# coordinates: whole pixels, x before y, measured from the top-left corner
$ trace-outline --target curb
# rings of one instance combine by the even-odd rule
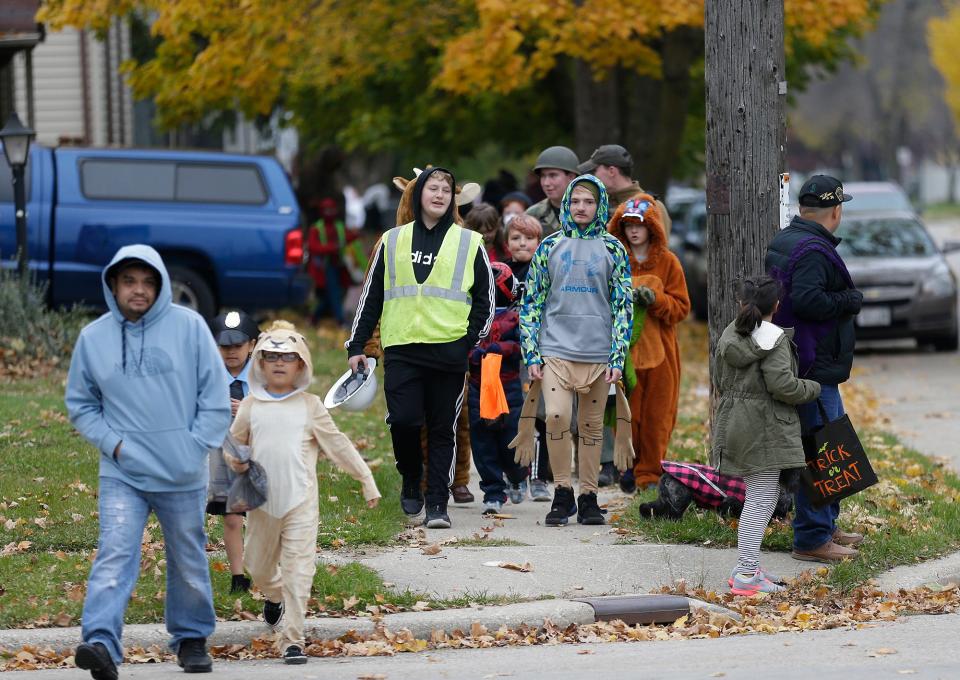
[[[397,631],[406,628],[417,638],[429,639],[433,631],[441,630],[449,634],[458,629],[468,634],[475,622],[494,632],[502,626],[513,628],[523,625],[540,628],[546,618],[559,627],[595,623],[594,609],[586,604],[564,600],[546,600],[512,605],[391,614],[383,617],[382,623],[388,630]],[[81,640],[81,629],[77,627],[0,630],[0,648],[18,649],[26,645],[59,650],[75,647]],[[369,618],[331,618],[327,619],[306,619],[305,636],[319,639],[336,639],[352,631],[362,635],[374,633],[375,623]],[[252,639],[270,634],[273,630],[261,621],[217,622],[216,631],[207,639],[210,646],[248,644]],[[170,638],[163,624],[135,624],[124,626],[123,644],[127,647],[139,646],[147,648],[153,645],[166,646]]]
[[[911,589],[933,584],[944,586],[952,584],[960,584],[960,551],[941,558],[918,564],[901,566],[883,573],[875,578],[878,589],[886,591],[896,591],[902,589]]]

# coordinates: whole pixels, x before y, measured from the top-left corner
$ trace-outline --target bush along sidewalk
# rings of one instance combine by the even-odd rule
[[[31,377],[45,374],[67,365],[73,343],[87,317],[78,310],[50,310],[46,304],[47,286],[38,284],[30,277],[23,278],[14,270],[0,268],[0,377]]]
[[[881,572],[894,567],[935,558],[960,549],[960,478],[939,462],[906,447],[894,436],[882,431],[884,423],[876,414],[876,400],[870,392],[859,385],[855,378],[841,388],[845,404],[880,481],[874,487],[841,502],[840,524],[843,529],[864,533],[867,539],[861,546],[859,558],[831,567],[824,583],[843,591],[849,591]],[[678,423],[668,451],[667,459],[688,462],[707,462],[709,449],[707,372],[705,362],[706,338],[700,329],[684,323],[681,345],[686,375],[682,387]],[[738,520],[690,507],[680,521],[640,518],[636,506],[656,498],[656,490],[650,489],[638,493],[633,502],[617,519],[617,526],[625,533],[623,541],[640,539],[653,542],[697,544],[710,548],[736,547]],[[792,529],[788,520],[773,520],[767,529],[763,550],[789,552],[792,547]]]

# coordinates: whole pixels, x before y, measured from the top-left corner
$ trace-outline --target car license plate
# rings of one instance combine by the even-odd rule
[[[865,327],[874,327],[889,326],[892,320],[892,316],[890,307],[884,306],[864,306],[857,317],[857,325]]]

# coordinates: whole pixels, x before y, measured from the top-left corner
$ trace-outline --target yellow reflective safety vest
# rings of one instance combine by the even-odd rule
[[[483,242],[480,234],[452,224],[446,233],[429,275],[422,284],[417,282],[413,267],[412,241],[414,222],[390,229],[384,236],[385,249],[384,300],[380,323],[381,340],[383,348],[414,343],[448,343],[464,337],[467,331],[471,303],[470,290],[474,281],[474,264],[477,253]]]

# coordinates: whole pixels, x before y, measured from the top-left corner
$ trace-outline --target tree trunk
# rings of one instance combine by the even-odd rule
[[[766,248],[779,226],[779,174],[784,171],[785,123],[785,76],[783,0],[707,0],[705,19],[706,79],[708,255],[711,374],[714,349],[721,333],[734,317],[738,306],[734,283],[744,276],[763,272]]]
[[[690,71],[693,64],[702,55],[703,43],[701,30],[684,27],[663,35],[658,48],[663,62],[661,77],[642,76],[631,70],[620,68],[613,69],[601,80],[595,80],[591,68],[579,59],[574,66],[575,98],[575,149],[582,161],[586,160],[597,146],[614,143],[624,145],[634,157],[634,176],[645,189],[661,195],[665,193],[682,141],[691,88]]]

